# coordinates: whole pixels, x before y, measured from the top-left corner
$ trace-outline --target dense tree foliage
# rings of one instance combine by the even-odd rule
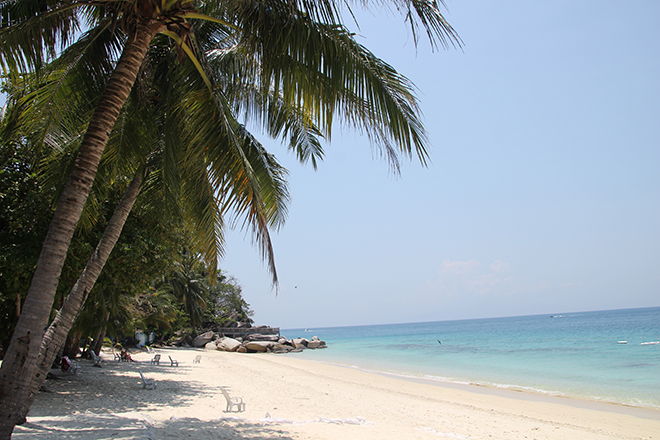
[[[194,332],[201,329],[202,325],[236,325],[236,321],[251,322],[249,306],[241,296],[241,289],[236,280],[221,273],[213,280],[212,273],[199,255],[185,251],[183,243],[190,236],[178,220],[152,204],[138,203],[125,225],[121,236],[70,335],[70,341],[88,338],[97,342],[107,335],[115,339],[133,336],[137,328],[169,335],[183,329]],[[44,187],[43,180],[35,170],[37,164],[35,149],[20,143],[4,143],[0,148],[0,310],[1,315],[0,334],[3,347],[7,345],[17,319],[52,213],[53,190]],[[92,226],[80,229],[74,238],[62,276],[59,298],[71,288],[86,258],[101,235],[122,192],[107,190],[109,197],[97,206],[96,220]]]
[[[26,294],[36,264],[52,213],[50,198],[42,190],[34,164],[35,159],[30,149],[18,142],[0,144],[0,335],[3,351],[7,346],[20,312],[21,303]]]
[[[43,335],[59,286],[60,276],[77,225],[94,185],[108,185],[96,175],[110,137],[123,117],[130,93],[138,93],[142,77],[160,78],[159,59],[168,59],[176,52],[182,69],[176,78],[158,98],[174,98],[178,105],[159,115],[185,122],[190,147],[186,156],[207,183],[206,199],[215,199],[214,210],[201,211],[198,219],[217,226],[213,231],[222,231],[228,211],[245,219],[276,281],[269,227],[279,225],[284,217],[287,199],[281,195],[282,174],[271,174],[273,157],[257,150],[258,162],[250,153],[254,140],[236,120],[240,113],[260,123],[269,135],[288,140],[301,161],[315,163],[324,155],[317,138],[331,134],[334,120],[365,131],[397,170],[399,155],[427,160],[426,135],[418,115],[417,101],[410,82],[363,47],[343,25],[340,5],[349,6],[350,2],[281,0],[159,1],[147,0],[88,2],[73,0],[52,1],[12,0],[0,3],[0,64],[15,82],[34,72],[52,86],[49,91],[43,88],[21,104],[33,112],[22,120],[45,128],[43,139],[62,134],[49,131],[67,124],[67,115],[87,115],[73,161],[62,170],[66,175],[18,322],[1,366],[0,395],[0,438],[9,438],[15,424],[23,422],[37,380],[43,377],[41,355],[49,347],[50,329]],[[436,0],[389,0],[404,15],[416,42],[420,26],[425,29],[432,45],[454,44],[459,41],[440,13]],[[134,200],[114,211],[116,216],[100,242],[55,319],[71,323],[73,304],[82,304],[87,297],[86,279],[96,279],[102,265],[93,255],[112,248]],[[192,323],[200,321],[203,294],[189,274],[172,285],[174,294],[182,300]],[[127,196],[142,184],[144,169],[135,168]],[[145,165],[154,149],[148,145],[141,166]],[[264,165],[265,175],[254,171],[257,164]],[[383,4],[364,0],[363,6]],[[166,136],[160,140],[166,145],[173,138]],[[222,239],[213,233],[215,247]],[[109,303],[103,316],[111,316]],[[79,34],[82,23],[89,31]]]
[[[242,296],[242,288],[236,279],[231,276],[221,273],[218,277],[217,282],[209,290],[209,300],[206,315],[205,313],[206,324],[216,324],[220,327],[233,327],[239,325],[251,325],[254,321],[252,320],[253,312],[248,304]]]

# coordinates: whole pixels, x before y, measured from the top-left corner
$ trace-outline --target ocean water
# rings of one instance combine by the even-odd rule
[[[288,338],[317,336],[329,345],[326,350],[307,350],[300,354],[303,358],[403,376],[461,383],[469,383],[584,399],[660,409],[660,344],[641,344],[660,340],[660,307],[649,308],[468,320],[363,326],[283,330],[282,334]]]

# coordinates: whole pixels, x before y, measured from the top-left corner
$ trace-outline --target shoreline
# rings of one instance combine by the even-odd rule
[[[137,352],[133,357],[140,363],[116,363],[107,354],[102,368],[94,368],[91,361],[81,360],[82,372],[80,376],[60,376],[59,380],[47,381],[46,386],[51,392],[40,392],[28,416],[28,423],[16,428],[13,438],[21,440],[47,440],[65,438],[78,440],[119,439],[174,439],[190,437],[202,440],[274,439],[305,440],[365,439],[370,440],[418,439],[423,440],[445,437],[464,439],[527,439],[561,440],[572,438],[590,440],[651,439],[660,431],[660,414],[648,419],[638,407],[622,414],[615,405],[607,405],[608,411],[572,406],[569,398],[555,398],[551,401],[520,398],[529,393],[509,391],[510,396],[487,392],[477,386],[449,386],[432,381],[415,381],[320,362],[290,355],[229,353],[199,349],[166,348],[158,350],[162,355],[161,366],[149,365],[153,355]],[[244,412],[227,413],[220,387],[226,387],[232,396],[240,397],[248,404]],[[139,383],[138,369],[158,384],[155,390],[143,389]],[[179,367],[171,366],[167,356],[179,361]],[[194,357],[199,354],[203,357],[199,364],[193,364]]]
[[[439,378],[434,378],[394,373],[328,361],[309,359],[300,359],[304,361],[316,362],[341,368],[353,369],[367,373],[434,386],[453,388],[466,391],[516,399],[569,405],[577,408],[581,408],[632,415],[651,420],[660,420],[660,407],[636,405],[613,401],[590,399],[566,395],[552,394],[548,392],[536,391],[529,389],[516,388],[515,386],[501,387],[485,384],[461,382],[456,382]]]

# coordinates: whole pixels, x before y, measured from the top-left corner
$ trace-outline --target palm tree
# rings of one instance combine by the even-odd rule
[[[0,63],[14,74],[20,69],[41,69],[45,56],[55,56],[58,43],[69,44],[79,27],[81,17],[86,17],[92,34],[98,35],[118,25],[96,66],[110,66],[111,73],[88,124],[75,161],[60,197],[21,315],[3,362],[0,386],[0,438],[8,438],[20,417],[17,401],[22,400],[32,376],[66,251],[92,185],[108,137],[137,77],[154,37],[160,33],[172,38],[181,52],[188,55],[200,73],[198,77],[211,91],[206,102],[221,110],[217,117],[222,117],[228,109],[226,98],[207,73],[209,66],[200,55],[225,50],[224,39],[240,43],[236,46],[252,54],[259,64],[258,82],[248,80],[246,84],[269,90],[292,108],[305,108],[313,122],[328,136],[337,110],[344,115],[346,122],[366,130],[383,149],[396,167],[397,154],[416,155],[424,162],[426,155],[424,131],[416,115],[416,102],[407,81],[356,43],[341,23],[335,2],[296,0],[198,2],[194,0],[165,1],[135,0],[130,2],[106,1],[98,4],[68,0],[47,4],[32,0],[13,0],[0,4],[3,26],[0,32]],[[453,31],[439,13],[435,1],[413,0],[393,0],[394,5],[402,9],[417,36],[416,19],[424,25],[432,42],[457,41]],[[217,43],[204,52],[192,52],[197,48],[193,25],[196,20],[206,20],[213,25]],[[217,133],[218,128],[190,120],[191,125],[200,125],[202,135]],[[227,124],[222,127],[224,137],[236,137],[237,127]],[[272,254],[267,247],[262,247],[265,257],[272,262]],[[257,233],[257,240],[264,244],[264,236]],[[257,231],[263,232],[267,226],[264,222]],[[122,52],[115,63],[114,52]]]
[[[154,328],[162,330],[171,328],[171,324],[180,312],[175,305],[176,300],[168,290],[161,290],[153,288],[141,294],[136,298],[136,302],[132,316],[137,326],[141,328]]]
[[[164,120],[163,115],[174,114],[176,109],[166,106],[178,100],[158,92],[158,84],[140,84],[141,89],[153,89],[156,94],[150,94],[148,101],[165,102],[152,107],[144,107],[144,99],[132,99],[123,111],[132,113],[135,107],[141,107],[111,137],[106,156],[122,158],[119,162],[130,162],[129,157],[140,157],[139,150],[146,145],[154,145],[146,168],[153,170],[148,193],[154,198],[154,185],[160,189],[158,202],[164,197],[162,188],[179,175],[185,177],[177,184],[186,191],[186,195],[171,196],[169,207],[181,205],[195,225],[195,231],[202,233],[198,239],[214,269],[217,265],[217,248],[213,245],[223,241],[215,235],[223,230],[217,226],[227,203],[215,200],[208,170],[226,168],[222,175],[235,196],[229,201],[245,205],[233,207],[239,214],[246,208],[251,209],[246,218],[253,224],[274,223],[280,221],[288,194],[282,180],[282,168],[271,160],[263,148],[246,133],[240,149],[242,158],[238,161],[226,158],[237,155],[232,149],[233,143],[220,140],[215,145],[209,136],[210,146],[204,149],[222,157],[224,163],[219,167],[211,156],[202,161],[192,153],[189,145],[183,146],[184,117]],[[98,245],[82,274],[49,327],[43,339],[35,373],[31,382],[29,395],[22,403],[22,415],[26,414],[54,359],[65,341],[66,337],[110,254],[142,186],[146,171],[142,165],[136,172],[124,196],[118,205]],[[51,176],[57,177],[64,161],[60,157],[71,157],[65,146],[75,147],[75,137],[58,131],[57,158],[49,160]],[[198,303],[188,300],[187,289],[182,296],[194,324],[200,315]],[[100,172],[107,181],[111,175],[107,168],[122,168],[117,161],[104,158]],[[245,181],[255,181],[261,193],[271,195],[263,201],[244,185]],[[187,78],[189,72],[178,72],[172,69],[166,69],[169,84],[182,75]],[[139,139],[139,145],[123,145]],[[166,164],[168,158],[173,158],[174,164]]]
[[[185,252],[180,261],[165,282],[176,299],[181,303],[190,323],[194,327],[199,327],[202,322],[203,313],[207,306],[209,285],[208,284],[208,273],[206,273],[206,268],[198,256]]]

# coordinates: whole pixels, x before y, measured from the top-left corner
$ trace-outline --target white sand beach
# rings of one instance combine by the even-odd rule
[[[348,439],[528,439],[548,440],[561,439],[660,439],[660,411],[494,390],[478,387],[429,384],[305,360],[303,355],[245,354],[189,349],[161,349],[162,360],[160,366],[150,365],[151,354],[139,353],[133,356],[139,363],[116,363],[106,354],[102,369],[93,367],[91,361],[79,360],[82,371],[78,377],[69,375],[45,382],[49,392],[41,392],[31,410],[27,423],[15,429],[13,438],[18,439],[198,439],[308,439],[325,440]],[[220,391],[220,386],[227,387],[231,395],[242,397],[246,404],[245,412],[227,413],[225,400]],[[143,389],[139,382],[138,368],[158,383],[155,390]],[[180,367],[170,366],[168,355],[180,362]],[[197,354],[203,356],[199,364],[192,362]]]

